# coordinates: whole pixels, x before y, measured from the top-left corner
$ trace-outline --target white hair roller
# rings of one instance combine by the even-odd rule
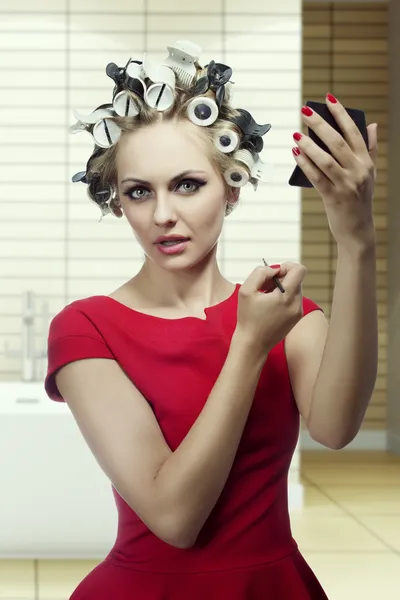
[[[120,91],[114,98],[113,103],[114,109],[117,114],[122,117],[134,117],[138,115],[140,111],[138,105],[134,101],[128,92],[124,91]]]
[[[224,177],[228,184],[233,187],[242,187],[248,183],[250,179],[250,173],[255,163],[253,156],[248,150],[242,149],[234,153],[233,157],[237,164],[228,169],[224,174]],[[247,167],[247,169],[239,164],[241,163]]]
[[[234,151],[238,148],[240,141],[239,135],[233,130],[227,128],[219,131],[214,135],[214,142],[216,147],[220,152],[225,153],[229,153]]]
[[[168,109],[174,104],[175,98],[175,73],[168,66],[151,64],[146,53],[143,60],[143,67],[146,75],[153,83],[148,88],[145,93],[145,100],[149,106],[158,110],[159,111],[164,111]]]
[[[217,104],[212,98],[204,96],[200,96],[193,99],[188,105],[187,112],[189,119],[195,124],[201,126],[208,126],[214,123],[218,119],[219,111]]]
[[[103,119],[96,124],[93,128],[92,135],[97,145],[104,149],[108,148],[112,146],[118,142],[121,136],[121,130],[114,120],[110,119]]]
[[[224,176],[225,180],[229,186],[234,187],[242,187],[248,183],[249,179],[249,173],[244,167],[239,164],[237,164],[225,171]]]
[[[144,81],[145,75],[143,65],[137,62],[130,60],[126,68],[126,76],[127,84],[129,84],[129,79],[138,80],[141,84],[143,88],[143,91],[145,91],[145,85]]]
[[[247,166],[250,172],[251,172],[252,169],[256,161],[255,160],[251,152],[245,149],[239,149],[233,156],[233,157],[236,161],[241,162]]]
[[[87,132],[91,135],[98,146],[106,149],[117,143],[121,136],[121,129],[113,119],[116,115],[112,109],[101,108],[88,115],[85,115],[74,108],[73,112],[78,121],[78,122],[69,128],[69,132],[73,134],[79,133],[83,131]]]
[[[167,48],[169,55],[163,63],[175,72],[180,83],[188,87],[192,84],[196,74],[196,69],[195,62],[197,62],[202,51],[202,48],[196,44],[186,40],[177,40],[172,46],[168,46]]]
[[[113,117],[114,113],[112,109],[102,108],[103,109],[98,109],[87,115],[80,113],[77,109],[73,109],[73,113],[77,120],[85,124],[95,124],[99,121],[103,119]]]
[[[234,87],[233,82],[229,81],[225,84],[225,90],[226,98],[229,103],[233,103],[232,102],[234,95]]]
[[[134,98],[136,95],[143,99],[147,88],[144,79],[145,75],[141,64],[130,60],[125,69],[125,85],[116,89],[113,104],[114,109],[117,114],[122,117],[133,117],[139,115],[139,107]]]

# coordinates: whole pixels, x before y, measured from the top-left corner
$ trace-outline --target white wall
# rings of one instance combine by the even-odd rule
[[[0,6],[0,352],[5,339],[13,350],[20,349],[21,293],[33,289],[40,301],[49,300],[50,317],[72,300],[95,294],[107,294],[138,271],[142,258],[141,250],[126,223],[109,216],[99,223],[100,211],[86,196],[86,186],[69,182],[73,173],[84,168],[93,146],[88,135],[69,136],[66,128],[74,122],[71,107],[89,111],[111,98],[112,82],[103,71],[110,60],[122,65],[132,56],[139,58],[145,49],[156,56],[166,56],[166,44],[182,37],[198,42],[204,49],[201,59],[204,63],[213,58],[234,68],[235,104],[251,111],[257,121],[274,125],[266,136],[264,157],[275,164],[271,184],[260,186],[258,193],[245,189],[242,205],[227,219],[219,250],[221,269],[230,280],[242,282],[263,257],[271,263],[290,258],[298,259],[300,254],[300,193],[286,184],[294,166],[291,152],[293,132],[300,127],[301,83],[301,0],[284,0],[274,3],[263,0],[202,0],[201,5],[181,0],[113,0],[13,0],[12,4],[1,1]],[[0,380],[20,379],[20,360],[0,355]],[[41,344],[41,323],[37,321],[37,343]]]

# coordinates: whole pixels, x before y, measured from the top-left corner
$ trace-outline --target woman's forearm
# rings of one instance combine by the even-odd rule
[[[361,247],[345,248],[338,247],[338,259],[330,323],[327,339],[320,368],[314,389],[308,425],[311,436],[313,431],[326,431],[326,438],[332,441],[332,447],[343,447],[352,441],[359,431],[376,383],[378,356],[378,338],[376,280],[376,263],[375,242],[370,242]]]

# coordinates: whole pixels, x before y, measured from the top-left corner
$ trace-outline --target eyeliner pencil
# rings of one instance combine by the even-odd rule
[[[275,276],[272,278],[276,286],[277,287],[278,287],[281,292],[282,293],[286,292],[282,285],[278,278],[278,277]],[[262,260],[265,266],[269,266],[266,262],[264,258],[262,258]]]

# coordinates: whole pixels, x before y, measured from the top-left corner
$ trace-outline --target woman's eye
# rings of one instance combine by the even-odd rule
[[[137,188],[132,188],[128,190],[125,193],[125,195],[132,199],[136,200],[145,198],[147,194],[148,190],[144,188],[136,187]]]
[[[184,192],[191,193],[195,192],[206,183],[193,180],[184,180],[186,181],[182,181],[178,187],[182,188]]]

